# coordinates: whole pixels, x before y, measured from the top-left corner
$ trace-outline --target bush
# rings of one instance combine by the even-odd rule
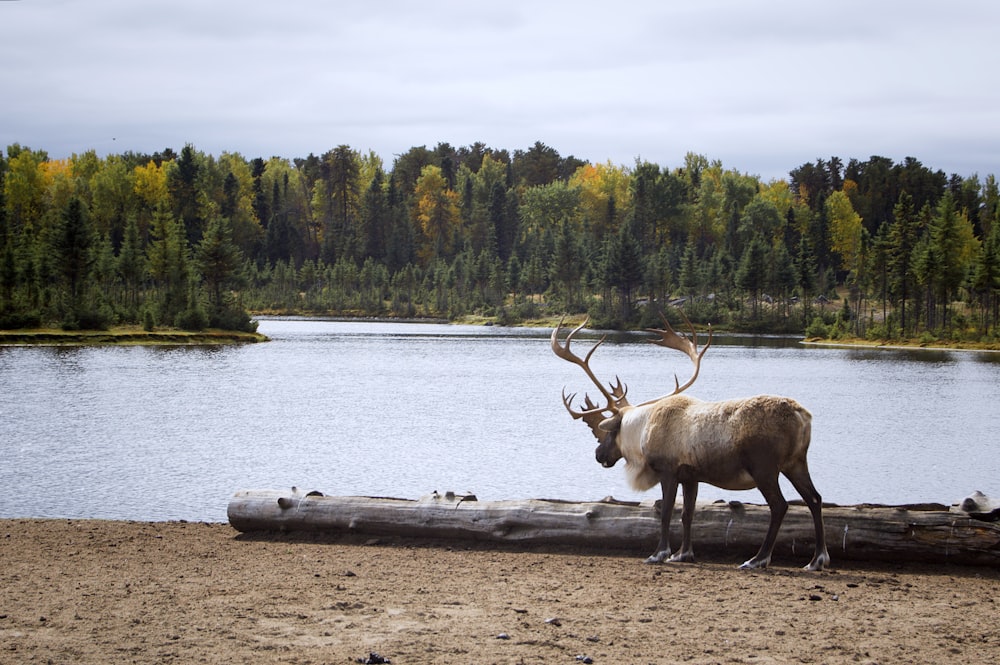
[[[0,329],[10,330],[14,329],[41,328],[42,322],[40,314],[35,311],[24,312],[10,311],[0,311]]]
[[[808,338],[825,338],[829,336],[829,328],[824,322],[822,316],[816,316],[805,331],[805,336]]]
[[[93,330],[103,331],[108,329],[112,318],[109,312],[102,310],[79,310],[68,314],[62,323],[61,328],[66,331]]]
[[[886,323],[876,323],[870,325],[865,332],[865,338],[870,341],[876,341],[892,339],[892,333],[889,327]]]
[[[208,319],[208,327],[218,328],[224,330],[246,332],[252,333],[257,331],[258,322],[251,319],[248,313],[242,310],[234,308],[222,308],[213,312]]]
[[[175,327],[188,331],[200,331],[209,327],[209,319],[207,314],[200,305],[193,305],[176,316],[175,323]]]

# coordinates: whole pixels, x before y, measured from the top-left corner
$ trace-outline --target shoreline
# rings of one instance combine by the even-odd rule
[[[180,346],[219,345],[263,342],[269,340],[266,336],[256,333],[212,329],[196,332],[176,330],[162,330],[146,331],[140,328],[118,327],[103,331],[64,331],[56,329],[0,330],[0,346],[107,346],[111,345],[134,346],[146,345],[151,346]]]

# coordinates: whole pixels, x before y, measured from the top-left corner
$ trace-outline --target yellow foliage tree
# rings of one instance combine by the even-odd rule
[[[631,202],[630,188],[631,174],[625,167],[614,165],[609,161],[602,164],[589,164],[579,167],[569,180],[570,187],[578,188],[580,193],[580,206],[585,222],[598,238],[617,232],[621,220],[626,218]]]
[[[46,208],[50,211],[63,211],[76,191],[76,184],[73,176],[72,165],[69,160],[48,160],[40,164],[41,181],[44,188],[43,198]]]
[[[793,191],[789,187],[787,182],[782,180],[772,180],[766,184],[761,184],[759,194],[764,199],[772,203],[783,217],[787,216],[788,212],[795,204],[795,199]]]
[[[134,190],[148,209],[152,210],[159,203],[164,201],[167,195],[166,174],[162,166],[150,160],[147,165],[135,167],[133,171],[133,183]]]
[[[8,218],[14,230],[19,231],[25,227],[33,226],[41,217],[43,210],[42,195],[43,189],[42,184],[43,180],[41,167],[44,162],[41,155],[33,151],[25,149],[9,159],[4,180],[4,193],[8,208]]]
[[[427,265],[436,258],[449,258],[453,252],[461,217],[458,194],[450,189],[440,167],[429,164],[423,168],[417,180],[414,192],[416,204],[415,210],[416,224],[420,232],[418,256],[423,264]]]
[[[855,211],[847,194],[843,191],[835,191],[826,200],[825,207],[831,243],[830,247],[842,257],[842,267],[847,270],[857,271],[862,255],[862,218]]]

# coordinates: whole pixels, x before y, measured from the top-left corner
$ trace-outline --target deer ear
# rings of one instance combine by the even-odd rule
[[[602,421],[598,426],[601,431],[608,432],[614,432],[618,430],[620,426],[621,419],[621,415],[615,415]]]

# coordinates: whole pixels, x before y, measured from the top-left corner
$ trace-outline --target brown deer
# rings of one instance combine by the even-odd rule
[[[675,375],[675,390],[669,395],[633,406],[626,400],[627,389],[618,378],[606,387],[595,377],[589,365],[590,358],[606,338],[601,338],[582,359],[570,351],[571,340],[587,324],[587,320],[568,334],[563,345],[559,340],[562,320],[551,336],[551,348],[558,357],[580,366],[602,394],[606,404],[594,404],[586,394],[582,410],[574,410],[572,402],[576,395],[563,393],[563,403],[572,416],[588,424],[599,442],[596,452],[597,462],[610,469],[623,457],[631,487],[642,492],[659,483],[662,489],[661,532],[656,550],[645,562],[694,561],[690,532],[700,481],[731,491],[758,488],[769,506],[771,516],[768,530],[758,553],[739,567],[746,569],[763,568],[769,565],[776,538],[788,506],[779,485],[779,472],[786,476],[804,500],[813,517],[815,529],[815,554],[806,569],[822,570],[829,562],[823,523],[821,497],[813,485],[806,462],[811,432],[811,413],[791,398],[766,395],[707,403],[681,393],[693,384],[699,374],[701,359],[711,344],[711,328],[707,344],[699,352],[696,330],[681,313],[691,332],[691,338],[677,334],[663,315],[665,329],[648,329],[660,336],[651,342],[686,354],[694,364],[693,375],[681,386]],[[678,486],[683,488],[682,537],[680,549],[671,556],[669,529]]]

